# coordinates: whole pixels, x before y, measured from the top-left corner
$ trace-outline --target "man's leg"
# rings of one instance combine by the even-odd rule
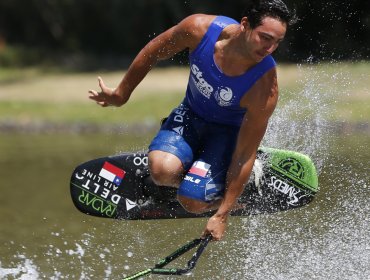
[[[215,210],[219,207],[224,191],[225,179],[228,166],[228,160],[210,161],[206,159],[198,159],[193,165],[185,176],[179,187],[177,198],[185,210],[192,213],[203,213],[208,211]]]
[[[209,124],[205,136],[205,142],[201,152],[198,158],[187,172],[179,187],[178,194],[178,200],[187,211],[194,213],[201,213],[217,209],[221,202],[224,192],[226,176],[235,146],[239,129],[235,127],[219,125]]]
[[[162,124],[160,130],[149,146],[149,167],[151,176],[156,185],[165,186],[178,187],[182,180],[184,173],[191,166],[193,159],[193,153],[199,149],[199,138],[197,134],[197,127],[201,122],[187,106],[181,104],[176,108],[175,108]]]

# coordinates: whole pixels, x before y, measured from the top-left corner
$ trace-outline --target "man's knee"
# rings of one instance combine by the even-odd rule
[[[183,170],[181,161],[175,156],[171,154],[159,151],[153,151],[149,153],[149,167],[152,178],[155,184],[165,186],[173,186],[177,187],[181,181],[182,175],[184,171]]]

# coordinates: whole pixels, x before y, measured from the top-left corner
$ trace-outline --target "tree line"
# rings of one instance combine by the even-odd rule
[[[239,21],[245,6],[245,0],[121,0],[31,0],[27,1],[15,0],[0,0],[0,63],[5,64],[13,58],[21,64],[34,63],[46,60],[50,57],[60,57],[59,62],[64,64],[65,60],[81,59],[85,63],[103,60],[112,66],[130,59],[152,38],[178,22],[188,15],[195,13],[221,14],[232,17]],[[296,10],[299,21],[289,29],[286,37],[275,55],[280,61],[292,62],[312,60],[369,60],[370,48],[370,0],[347,1],[343,0],[305,1],[285,0],[288,6]],[[11,49],[20,50],[12,55]]]

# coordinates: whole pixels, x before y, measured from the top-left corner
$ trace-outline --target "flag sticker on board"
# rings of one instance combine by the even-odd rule
[[[99,174],[99,176],[100,176],[108,180],[118,186],[119,185],[120,185],[122,180],[124,177],[126,172],[120,168],[119,168],[112,164],[108,162],[105,162]]]
[[[203,177],[205,177],[211,165],[201,161],[195,161],[189,171],[189,173],[197,175]]]

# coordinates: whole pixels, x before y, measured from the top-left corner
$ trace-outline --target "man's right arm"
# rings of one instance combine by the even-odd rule
[[[93,90],[89,91],[90,95],[90,99],[94,100],[99,104],[105,107],[109,105],[121,106],[128,101],[133,91],[144,78],[147,74],[159,61],[168,59],[172,57],[176,54],[186,49],[192,50],[197,46],[207,29],[213,17],[211,16],[197,14],[186,18],[176,25],[162,33],[149,42],[139,53],[135,58],[125,75],[116,89],[111,89],[105,86],[102,80],[100,78],[99,82],[102,92],[98,93]]]

